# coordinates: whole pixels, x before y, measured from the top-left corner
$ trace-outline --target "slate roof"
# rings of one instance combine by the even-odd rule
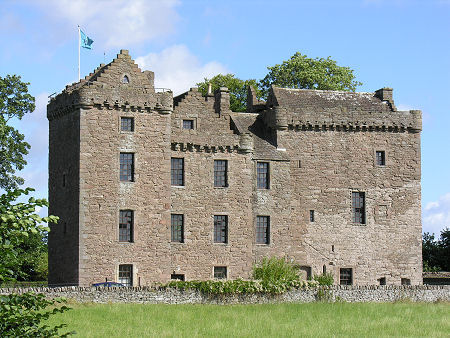
[[[248,132],[252,135],[254,146],[253,159],[262,160],[268,160],[289,161],[289,158],[285,151],[277,150],[271,135],[267,134],[267,129],[258,114],[250,113],[231,113],[230,115],[234,123],[237,130],[240,134]]]
[[[269,98],[268,104],[273,106],[277,105],[281,107],[286,108],[293,112],[340,112],[344,111],[373,112],[388,112],[393,111],[388,103],[375,96],[375,93],[359,92],[361,93],[353,92],[336,91],[326,90],[311,90],[283,88],[272,86],[272,94]]]

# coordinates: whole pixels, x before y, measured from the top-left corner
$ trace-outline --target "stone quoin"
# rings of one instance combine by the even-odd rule
[[[47,112],[49,123],[49,213],[60,217],[59,223],[52,225],[49,235],[49,284],[86,286],[107,280],[138,286],[178,279],[192,280],[251,278],[253,264],[265,257],[283,257],[298,266],[305,278],[325,272],[332,274],[336,284],[371,285],[422,284],[421,234],[421,157],[420,149],[421,111],[398,111],[394,104],[391,88],[383,88],[372,93],[290,89],[272,86],[266,103],[257,99],[253,90],[249,88],[246,112],[231,112],[230,107],[230,92],[223,87],[204,96],[195,88],[175,97],[171,91],[154,88],[154,72],[140,70],[125,49],[108,65],[102,64],[84,79],[67,87],[49,102]]]

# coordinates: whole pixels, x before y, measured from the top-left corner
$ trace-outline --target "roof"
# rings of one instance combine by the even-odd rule
[[[258,114],[252,113],[231,113],[230,115],[239,134],[248,133],[252,134],[254,147],[253,156],[254,159],[265,160],[269,160],[288,161],[289,159],[285,151],[278,150],[272,137],[272,135],[268,134],[268,131]]]
[[[281,107],[286,108],[294,112],[342,112],[342,111],[388,112],[393,110],[387,101],[384,101],[374,95],[376,93],[335,91],[327,90],[311,90],[283,88],[272,86],[272,91],[273,95],[269,98],[270,102],[267,102],[271,105],[277,105]]]

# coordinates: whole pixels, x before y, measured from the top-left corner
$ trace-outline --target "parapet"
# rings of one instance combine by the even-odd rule
[[[361,93],[338,91],[312,90],[280,88],[273,86],[270,91],[267,103],[267,109],[262,113],[264,122],[267,126],[280,130],[288,128],[300,128],[329,129],[340,128],[344,130],[379,128],[390,130],[407,130],[411,132],[417,132],[422,129],[421,120],[421,112],[416,110],[412,111],[397,111],[393,101],[391,88],[383,88],[373,93]]]

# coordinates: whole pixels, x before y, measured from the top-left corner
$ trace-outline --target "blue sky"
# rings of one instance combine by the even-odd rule
[[[37,99],[37,111],[16,123],[32,147],[26,168],[21,174],[26,180],[26,185],[35,187],[39,196],[47,196],[48,127],[46,117],[47,96],[62,89],[77,78],[78,43],[77,24],[94,40],[94,50],[81,50],[81,72],[83,77],[100,64],[110,62],[120,49],[128,49],[141,68],[153,70],[157,87],[172,88],[176,94],[186,91],[204,78],[220,73],[230,72],[243,79],[264,77],[268,67],[280,63],[298,51],[311,57],[331,57],[341,65],[354,69],[357,79],[364,84],[357,90],[372,92],[384,86],[393,87],[395,104],[400,109],[421,109],[423,113],[422,154],[422,188],[423,230],[438,234],[443,227],[450,226],[450,107],[448,97],[450,92],[450,0],[383,0],[227,1],[209,1],[79,0],[0,0],[0,28],[3,42],[0,55],[0,75],[17,74],[30,84],[30,91]]]

